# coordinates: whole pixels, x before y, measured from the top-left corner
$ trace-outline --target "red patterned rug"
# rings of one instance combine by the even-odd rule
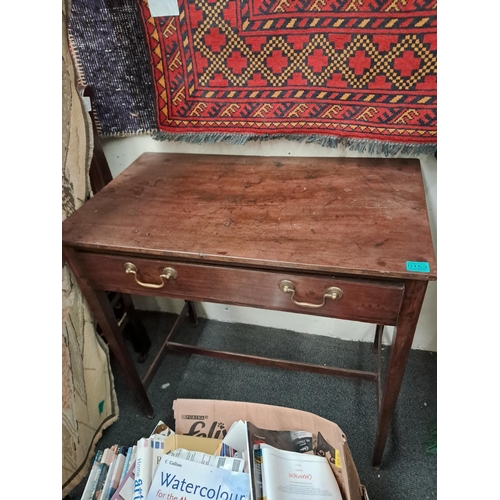
[[[227,140],[240,144],[249,139],[284,137],[335,146],[341,141],[352,149],[391,153],[433,153],[436,147],[437,13],[434,0],[179,0],[180,16],[151,18],[146,0],[139,0],[152,66],[158,127],[155,138],[196,142]]]

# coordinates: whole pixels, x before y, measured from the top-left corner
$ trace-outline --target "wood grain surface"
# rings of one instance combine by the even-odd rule
[[[339,279],[332,276],[318,276],[293,272],[267,271],[222,266],[190,264],[133,257],[111,256],[97,253],[77,252],[79,262],[84,278],[92,288],[104,290],[125,292],[135,295],[163,296],[195,301],[214,302],[293,312],[390,325],[396,325],[404,291],[404,281],[385,281],[363,278]],[[294,304],[290,295],[280,290],[279,285],[280,280],[290,280],[295,287],[295,301],[316,305],[323,303],[323,296],[329,287],[339,287],[344,295],[338,300],[325,299],[323,307],[311,308]],[[165,267],[171,267],[179,273],[175,279],[165,280],[162,288],[153,289],[144,287],[136,282],[133,275],[125,274],[124,267],[125,262],[132,262],[138,269],[138,278],[141,283],[161,285],[160,275]]]
[[[436,279],[436,264],[419,161],[412,159],[266,157],[164,153],[144,153],[126,169],[63,223],[63,244],[82,249],[89,249],[116,254],[124,253],[203,263],[217,263],[257,268],[286,269],[378,277],[430,280]],[[430,273],[410,272],[406,271],[406,261],[429,262]]]

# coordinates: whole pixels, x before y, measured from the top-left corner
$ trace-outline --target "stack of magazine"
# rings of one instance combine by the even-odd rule
[[[159,456],[163,453],[163,441],[174,432],[170,428],[160,421],[148,439],[149,448],[144,448],[144,437],[131,447],[115,445],[110,448],[97,451],[82,495],[81,500],[109,500],[113,499],[132,500],[134,496],[134,482],[138,461],[141,466],[145,461],[149,461],[149,475],[153,475],[153,461],[157,461]],[[140,466],[140,474],[146,474],[146,467]]]
[[[329,463],[339,459],[334,450],[322,441],[322,437],[302,430],[277,431],[258,428],[250,422],[236,421],[222,440],[212,438],[176,435],[174,431],[160,421],[149,437],[141,437],[133,446],[113,446],[97,452],[82,495],[81,500],[161,500],[305,500],[312,500],[326,497],[332,500],[342,500],[340,489]],[[329,457],[325,456],[325,449],[331,452]]]
[[[276,431],[259,428],[247,421],[245,425],[246,449],[248,453],[251,489],[250,496],[251,500],[297,500],[327,498],[331,500],[341,500],[342,496],[337,482],[324,452],[325,446],[318,447],[318,439],[324,446],[325,442],[321,437],[306,431]],[[333,452],[330,458],[338,463],[339,457],[337,452],[330,447]]]

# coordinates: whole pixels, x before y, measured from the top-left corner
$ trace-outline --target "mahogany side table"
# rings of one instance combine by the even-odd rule
[[[264,157],[159,153],[144,153],[63,223],[63,252],[123,373],[147,416],[153,417],[153,409],[145,390],[166,351],[172,350],[210,355],[222,358],[368,380],[377,383],[378,419],[372,465],[380,465],[428,281],[436,279],[436,264],[419,161],[410,159]],[[367,322],[376,325],[377,371],[372,372],[294,362],[199,348],[171,340],[181,321],[187,316],[197,321],[192,301],[208,301]],[[185,299],[185,306],[142,380],[136,372],[107,299],[107,291]],[[384,387],[380,371],[381,336],[384,325],[396,326]]]

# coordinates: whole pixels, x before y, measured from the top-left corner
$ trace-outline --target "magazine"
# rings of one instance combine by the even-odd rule
[[[177,449],[167,453],[170,456],[210,466],[238,472],[243,472],[245,463],[242,459],[235,457],[227,457],[216,455],[211,455],[201,452],[188,450],[181,448]]]
[[[164,454],[159,464],[146,500],[181,498],[188,500],[208,499],[230,500],[248,500],[250,492],[250,482],[248,473],[230,471],[225,469],[212,467]]]
[[[330,464],[341,470],[342,467],[340,455],[340,450],[336,449],[328,443],[326,439],[322,436],[321,432],[318,432],[317,440],[317,444],[315,452],[318,455],[326,457]]]
[[[119,485],[120,479],[124,465],[126,457],[127,449],[124,445],[118,449],[118,454],[115,458],[107,476],[106,481],[101,498],[101,500],[110,500]]]
[[[95,455],[92,467],[90,472],[83,492],[80,500],[91,500],[91,496],[93,493],[93,489],[96,482],[99,468],[103,455],[103,450],[98,450]]]
[[[310,432],[298,430],[292,431],[280,431],[263,429],[259,428],[247,421],[246,426],[247,447],[248,451],[249,470],[252,488],[251,493],[252,500],[263,500],[262,474],[261,470],[262,458],[260,445],[264,443],[268,444],[276,448],[302,454],[313,454],[316,437]]]
[[[114,445],[110,448],[105,448],[98,470],[97,478],[94,485],[91,498],[94,500],[100,500],[101,498],[104,486],[107,476],[109,470],[116,456],[118,448],[118,445]]]
[[[132,446],[128,447],[128,448],[126,456],[121,475],[119,480],[119,484],[121,483],[128,471],[133,451],[133,447]]]
[[[120,483],[117,489],[112,496],[111,500],[132,500],[133,498],[135,477],[135,468],[136,464],[134,460],[130,466],[128,471]]]
[[[330,500],[342,500],[340,489],[336,479],[325,457],[280,450],[266,444],[261,444],[262,460],[262,481],[266,500],[305,500],[320,500],[326,498]]]
[[[152,478],[152,463],[153,457],[152,440],[149,438],[141,438],[137,443],[137,450],[135,472],[136,493],[140,496],[145,497],[151,484]]]
[[[137,462],[137,445],[130,447],[127,454],[126,471],[125,466],[118,486],[112,495],[111,500],[133,500],[135,487]],[[151,434],[150,439],[161,435],[165,440],[169,436],[176,433],[160,420]],[[151,478],[152,476],[153,467],[156,468],[153,462],[153,448],[150,447],[142,450],[142,460],[150,464]],[[148,490],[143,487],[143,497],[145,498]],[[148,454],[144,454],[147,449]],[[142,438],[147,440],[149,438]],[[147,477],[147,471],[145,471],[146,475]]]

